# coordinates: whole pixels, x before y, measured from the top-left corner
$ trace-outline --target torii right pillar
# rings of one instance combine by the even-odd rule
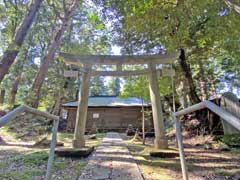
[[[154,125],[155,137],[154,144],[156,148],[161,149],[167,149],[168,147],[168,142],[165,136],[165,131],[163,115],[162,110],[162,106],[159,91],[157,73],[156,68],[156,64],[150,63],[152,64],[148,64],[148,67],[150,71],[148,77],[149,75],[149,85],[150,95],[152,106],[153,121]]]

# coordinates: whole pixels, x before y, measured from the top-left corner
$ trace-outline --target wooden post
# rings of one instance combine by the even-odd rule
[[[145,120],[144,107],[144,101],[142,96],[142,141],[144,146],[145,144]]]
[[[169,148],[168,147],[168,142],[166,138],[165,137],[163,117],[162,108],[159,92],[158,82],[157,77],[156,65],[152,63],[150,63],[148,64],[150,72],[149,75],[149,85],[150,95],[152,106],[153,120],[154,124],[155,138],[154,143],[156,148],[163,149]]]
[[[75,129],[74,133],[73,146],[75,148],[80,148],[85,146],[85,139],[84,139],[86,120],[87,116],[88,102],[89,90],[91,74],[91,66],[86,66],[86,72],[83,73],[79,91],[79,97],[77,114],[76,119]]]

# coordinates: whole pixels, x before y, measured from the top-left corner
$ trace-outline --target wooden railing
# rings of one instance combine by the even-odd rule
[[[56,116],[46,112],[35,109],[25,105],[21,105],[13,110],[2,117],[0,119],[0,127],[4,126],[7,123],[15,118],[21,113],[25,112],[33,114],[40,116],[46,117],[46,118],[54,120],[52,131],[52,138],[50,147],[49,156],[47,164],[46,179],[47,180],[49,180],[51,177],[51,171],[53,163],[54,158],[54,154],[57,138],[57,133],[59,121],[59,116]]]
[[[204,101],[200,103],[199,103],[184,109],[177,112],[173,113],[173,118],[175,122],[176,128],[176,132],[179,150],[180,159],[182,171],[183,178],[184,180],[188,180],[188,175],[187,170],[185,157],[184,152],[183,140],[180,126],[180,123],[177,117],[196,111],[202,109],[207,108],[219,116],[224,120],[233,126],[240,131],[240,119],[222,108],[209,101]]]

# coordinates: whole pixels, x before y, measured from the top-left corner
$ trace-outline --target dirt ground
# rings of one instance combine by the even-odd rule
[[[221,151],[217,149],[210,149],[206,150],[201,141],[203,137],[196,138],[185,140],[184,142],[187,166],[189,173],[189,179],[192,180],[240,180],[240,149],[233,148],[229,151]],[[125,135],[124,139],[129,149],[134,156],[142,172],[147,180],[177,180],[182,179],[180,163],[179,157],[173,158],[158,158],[149,156],[149,151],[158,151],[153,148],[153,138],[147,138],[146,145],[142,145],[142,142],[135,142],[130,140]],[[174,146],[175,142],[171,141],[170,144],[170,150],[166,150],[166,152],[178,152],[175,145]]]
[[[221,151],[217,149],[206,149],[202,144],[206,141],[206,137],[196,137],[184,141],[187,165],[189,172],[189,180],[240,180],[240,149],[233,148],[229,151]],[[0,146],[0,180],[40,180],[44,179],[48,155],[48,148],[32,147],[33,141],[23,141],[12,137],[11,134],[7,134],[4,130],[0,129],[1,138],[2,138]],[[157,151],[153,147],[153,138],[148,138],[145,145],[142,145],[142,142],[137,142],[131,141],[131,137],[127,137],[123,134],[122,136],[130,151],[138,164],[141,171],[144,175],[146,180],[177,180],[182,179],[180,163],[178,157],[174,158],[158,158],[149,156],[149,151]],[[77,159],[56,157],[54,163],[52,179],[71,180],[77,179],[80,175],[82,170],[88,162],[85,158]],[[66,133],[59,133],[58,136],[59,141],[64,142],[64,146],[71,146],[72,134]],[[97,140],[88,140],[87,145],[91,146],[100,144],[102,136],[101,134]],[[170,144],[170,148],[172,148],[166,152],[178,152],[174,145],[173,140]]]
[[[19,139],[15,139],[11,134],[6,133],[6,130],[0,129],[1,138],[0,147],[0,180],[42,180],[45,178],[46,168],[48,157],[48,147],[33,147],[33,141],[24,141]],[[87,158],[67,158],[55,156],[52,177],[53,180],[73,180],[77,179],[81,174],[81,172],[87,163]],[[72,139],[72,134],[66,133],[58,133],[58,141],[63,142],[65,147],[70,147]],[[87,146],[96,146],[101,142],[102,134],[97,139],[93,140],[87,140]]]

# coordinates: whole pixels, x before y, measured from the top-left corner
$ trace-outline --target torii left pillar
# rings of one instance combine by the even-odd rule
[[[74,133],[73,146],[75,148],[81,148],[85,146],[85,140],[84,135],[85,135],[86,117],[87,119],[88,102],[89,90],[91,74],[91,67],[87,66],[89,67],[85,67],[85,71],[82,76],[82,79],[80,83],[78,106],[77,114],[76,119],[75,129]]]
[[[152,105],[153,123],[154,123],[155,137],[154,143],[156,148],[161,149],[167,149],[168,147],[168,142],[165,136],[165,130],[163,116],[161,101],[159,92],[158,81],[157,77],[156,64],[149,64],[150,73],[149,74],[149,84],[150,96]]]

